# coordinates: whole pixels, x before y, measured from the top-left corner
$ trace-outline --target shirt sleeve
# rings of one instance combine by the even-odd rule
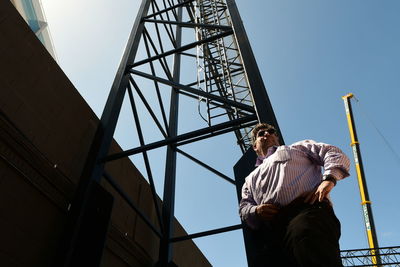
[[[257,204],[254,200],[250,182],[251,182],[251,176],[248,176],[242,188],[242,198],[240,202],[239,209],[239,213],[242,220],[250,227],[254,229],[256,229],[260,227],[260,223],[256,213]]]
[[[321,166],[325,169],[323,175],[332,175],[336,180],[340,180],[344,178],[349,176],[349,172],[350,164],[349,158],[338,148],[332,145],[327,144],[323,143],[318,143],[312,140],[304,140],[292,145],[306,153],[312,161]]]

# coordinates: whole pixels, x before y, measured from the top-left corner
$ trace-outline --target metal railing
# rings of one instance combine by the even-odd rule
[[[379,266],[374,264],[372,260],[373,256],[380,256],[381,260],[381,266],[400,266],[400,245],[395,247],[384,247],[378,248],[373,251],[370,249],[343,250],[342,249],[341,254],[342,262],[344,266]]]
[[[213,94],[240,103],[254,107],[251,92],[245,71],[235,35],[229,35],[211,42],[200,43],[197,47],[197,88],[209,94]],[[222,0],[196,0],[194,7],[195,22],[201,25],[216,25],[224,27],[232,27],[231,18],[228,11],[226,1]],[[221,116],[228,116],[231,121],[248,115],[241,110],[227,105],[219,105],[203,97],[199,97],[199,105],[198,107],[200,116],[211,126],[221,121]],[[252,127],[246,127],[235,130],[237,142],[243,153],[251,146],[250,134]],[[196,27],[196,38],[198,42],[214,36],[223,32],[223,28]],[[205,106],[204,111],[202,106]]]

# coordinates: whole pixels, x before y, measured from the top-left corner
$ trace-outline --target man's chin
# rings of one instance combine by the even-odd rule
[[[264,150],[266,150],[272,146],[274,145],[271,144],[266,144],[263,146]]]

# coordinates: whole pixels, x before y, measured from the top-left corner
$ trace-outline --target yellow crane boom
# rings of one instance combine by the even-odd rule
[[[362,161],[360,150],[360,145],[358,141],[357,136],[352,110],[350,99],[355,95],[349,93],[343,97],[346,113],[350,135],[351,141],[351,145],[353,153],[357,175],[361,200],[366,230],[369,246],[371,249],[372,261],[375,266],[381,266],[381,261],[378,249],[379,247],[373,217],[371,205],[364,173]]]

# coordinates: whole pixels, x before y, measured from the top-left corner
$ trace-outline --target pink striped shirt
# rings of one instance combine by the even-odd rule
[[[279,146],[274,153],[266,157],[256,169],[246,177],[245,183],[242,188],[242,198],[240,204],[239,211],[241,219],[247,223],[251,228],[258,228],[259,222],[255,212],[257,205],[268,203],[283,207],[302,194],[313,190],[321,183],[323,175],[332,175],[337,181],[349,176],[349,158],[338,148],[329,144],[319,143],[312,140],[305,140],[293,144],[289,146]]]

